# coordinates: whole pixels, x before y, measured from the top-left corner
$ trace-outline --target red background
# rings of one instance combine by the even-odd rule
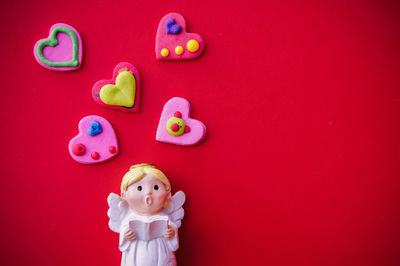
[[[170,178],[174,191],[182,190],[187,194],[186,215],[180,230],[180,248],[177,255],[179,265],[400,265],[399,161],[400,157],[399,4],[394,1],[238,1],[81,1],[2,1],[0,5],[2,42],[1,66],[2,88],[0,109],[2,149],[0,155],[1,265],[119,265],[118,235],[109,230],[106,198],[110,192],[118,192],[122,177],[131,164],[153,162]],[[112,123],[119,138],[120,154],[110,162],[99,165],[82,165],[72,160],[67,149],[69,140],[78,133],[78,121],[86,115],[101,115]],[[35,61],[32,50],[36,41],[47,36],[51,24],[63,22],[76,27],[83,38],[84,54],[82,69],[69,73],[57,73],[43,68]],[[110,78],[115,65],[123,61],[131,62],[140,70],[142,81],[141,109],[139,114],[130,114],[99,107],[91,97],[91,87],[97,80]],[[168,12],[179,12],[186,18],[189,31],[201,34],[207,43],[204,53],[198,60],[182,62],[161,62],[154,58],[155,35],[159,20]],[[194,147],[183,147],[156,142],[155,134],[163,104],[174,96],[186,97],[192,104],[192,115],[206,124],[209,133],[203,143]]]

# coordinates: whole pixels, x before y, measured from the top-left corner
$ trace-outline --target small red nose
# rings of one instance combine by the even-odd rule
[[[171,125],[171,129],[173,132],[177,132],[179,130],[179,126],[176,122],[175,124]]]

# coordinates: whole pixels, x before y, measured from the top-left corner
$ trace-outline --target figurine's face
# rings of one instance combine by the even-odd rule
[[[126,200],[131,209],[136,213],[142,215],[153,215],[158,213],[162,211],[166,203],[171,197],[170,191],[167,191],[165,185],[158,179],[152,175],[147,174],[142,179],[130,185],[127,189],[122,195],[122,199]]]

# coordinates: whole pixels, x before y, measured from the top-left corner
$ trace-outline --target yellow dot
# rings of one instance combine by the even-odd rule
[[[187,43],[187,48],[190,52],[194,52],[198,51],[199,47],[199,43],[195,40],[191,39],[193,40],[189,40]]]
[[[161,54],[164,58],[165,57],[169,55],[169,50],[165,48],[161,50]]]
[[[183,52],[184,51],[182,46],[178,46],[175,48],[175,52],[177,55],[181,55]]]

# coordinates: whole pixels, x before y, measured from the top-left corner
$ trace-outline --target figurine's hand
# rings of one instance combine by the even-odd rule
[[[174,228],[170,225],[168,225],[168,229],[165,231],[164,236],[166,239],[170,239],[175,236],[175,232]]]
[[[134,231],[133,231],[129,228],[128,227],[124,234],[124,238],[129,241],[135,240],[136,239],[136,235]]]

